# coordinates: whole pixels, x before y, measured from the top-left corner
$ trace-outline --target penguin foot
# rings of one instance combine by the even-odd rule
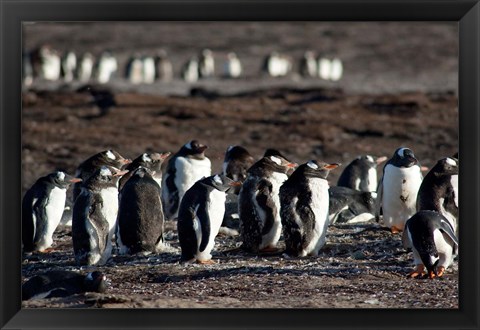
[[[51,247],[43,250],[37,251],[40,253],[50,253],[55,251],[55,249]]]
[[[445,271],[445,267],[441,266],[439,267],[438,268],[436,276],[438,277],[442,277]]]
[[[422,277],[424,273],[424,265],[420,264],[421,265],[417,265],[414,271],[411,272],[408,276],[408,277],[413,278]]]
[[[436,277],[436,276],[433,270],[431,271],[429,271],[428,274],[428,278],[432,279]]]
[[[197,260],[196,262],[199,264],[209,265],[216,264],[216,262],[214,260],[210,259],[208,260]]]
[[[403,231],[395,226],[393,226],[389,229],[391,229],[391,233],[393,234],[397,234]]]

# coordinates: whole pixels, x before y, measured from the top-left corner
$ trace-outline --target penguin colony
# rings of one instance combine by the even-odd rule
[[[154,83],[158,81],[169,82],[174,79],[174,72],[172,63],[166,51],[161,49],[151,54],[134,53],[127,59],[124,69],[120,68],[118,59],[112,51],[106,50],[95,56],[89,52],[77,54],[72,50],[67,50],[61,53],[46,43],[30,51],[23,54],[23,86],[31,86],[35,80],[60,81],[67,83],[72,83],[76,81],[83,83],[94,82],[105,84],[117,79],[122,78],[133,85]],[[260,68],[261,73],[271,77],[284,77],[294,73],[294,67],[302,78],[317,78],[327,81],[335,82],[341,80],[343,73],[343,63],[338,57],[323,55],[318,55],[313,51],[309,50],[299,59],[295,60],[291,57],[275,51],[267,55],[263,60]],[[199,54],[192,55],[182,64],[178,77],[188,83],[194,83],[202,79],[208,79],[218,77],[233,79],[240,78],[244,74],[241,60],[235,52],[229,52],[225,55],[216,55],[211,49],[202,49]]]
[[[372,173],[387,157],[360,156],[345,167],[337,186],[330,187],[326,176],[342,164],[312,160],[299,165],[274,149],[267,149],[262,157],[257,160],[242,146],[229,146],[226,150],[222,173],[212,173],[210,161],[206,155],[207,146],[196,140],[191,140],[183,145],[177,152],[145,153],[137,157],[133,162],[113,150],[104,150],[79,163],[75,178],[59,170],[39,179],[24,195],[22,211],[22,240],[24,252],[51,252],[54,248],[52,235],[60,220],[64,209],[68,185],[75,184],[72,225],[73,252],[78,265],[106,265],[112,254],[151,254],[172,249],[165,240],[164,221],[176,221],[181,253],[180,262],[215,263],[212,259],[216,237],[224,224],[226,213],[239,222],[241,249],[257,255],[285,253],[294,257],[317,256],[326,242],[329,225],[342,222],[353,223],[373,220],[380,221],[394,234],[401,233],[404,247],[412,250],[415,269],[407,276],[431,278],[441,277],[452,264],[458,250],[458,154],[440,159],[423,178],[419,161],[411,149],[404,147],[397,148],[385,164],[377,187],[372,183],[378,180]],[[286,251],[281,251],[277,245],[283,235]],[[236,206],[229,210],[229,203]]]

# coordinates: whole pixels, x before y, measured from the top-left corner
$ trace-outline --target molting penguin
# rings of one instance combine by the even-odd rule
[[[280,203],[279,192],[280,186],[288,179],[287,174],[288,170],[295,167],[298,164],[292,163],[283,157],[271,155],[263,158],[258,161],[249,169],[247,178],[244,182],[239,195],[238,205],[241,228],[241,235],[243,243],[242,248],[251,252],[268,252],[277,251],[276,245],[280,237],[281,233]]]
[[[134,170],[140,167],[144,167],[152,171],[152,178],[156,181],[160,188],[162,183],[162,170],[161,168],[164,161],[171,153],[169,152],[165,152],[163,153],[144,153],[125,166],[124,169],[128,170],[129,172],[120,178],[119,185],[119,189],[120,191],[129,178],[134,174]]]
[[[133,254],[140,253],[147,254],[160,252],[164,244],[163,236],[164,230],[164,219],[161,200],[160,187],[154,178],[155,172],[144,167],[138,167],[133,173],[129,180],[125,184],[121,192],[118,215],[117,246],[118,244],[120,254]]]
[[[77,168],[75,176],[82,179],[84,182],[99,169],[103,166],[111,166],[117,168],[121,168],[125,165],[131,163],[131,159],[126,159],[117,152],[111,149],[109,149],[98,153],[90,157],[81,163]],[[73,200],[74,202],[80,191],[82,184],[76,183],[73,188]]]
[[[126,70],[126,78],[130,83],[135,84],[139,84],[143,82],[143,63],[141,58],[140,55],[136,54],[131,57],[127,63]]]
[[[116,225],[118,209],[118,190],[117,186],[119,177],[127,172],[111,167],[103,166],[87,179],[83,186],[80,194],[75,201],[72,220],[72,236],[75,258],[79,265],[104,265],[111,256],[112,248],[112,239],[116,229]]]
[[[453,259],[458,250],[458,241],[454,233],[454,230],[449,221],[442,215],[434,211],[422,210],[417,213],[406,222],[407,244],[412,248],[414,260],[416,266],[414,271],[409,274],[409,277],[416,277],[423,276],[424,269],[427,268],[429,278],[442,277],[446,269],[453,263]]]
[[[418,192],[417,201],[417,210],[431,210],[436,211],[444,216],[450,223],[458,235],[458,177],[459,169],[457,160],[453,158],[448,157],[440,160],[435,165],[427,174],[424,178]]]
[[[198,81],[199,77],[198,61],[197,59],[193,57],[186,62],[182,68],[181,73],[181,75],[184,81],[191,83]]]
[[[199,76],[202,78],[206,78],[213,77],[215,72],[215,63],[213,55],[213,52],[209,49],[203,49],[199,57]]]
[[[383,176],[378,186],[378,193],[376,207],[376,219],[379,220],[380,208],[383,210],[383,221],[385,225],[391,229],[392,233],[397,233],[403,230],[405,222],[416,212],[416,203],[418,191],[422,181],[421,168],[412,150],[402,147],[396,150],[391,158],[385,165],[383,169]]]
[[[329,198],[330,202],[329,207],[329,224],[342,223],[351,223],[364,222],[373,219],[375,216],[375,208],[376,192],[370,192],[360,191],[344,187],[337,187],[329,187]]]
[[[303,257],[308,255],[317,256],[320,249],[324,246],[328,224],[329,200],[329,195],[328,191],[329,185],[326,178],[331,169],[337,168],[340,164],[329,164],[312,160],[304,164],[299,166],[288,179],[280,188],[280,199],[281,207],[280,212],[287,254]]]
[[[376,159],[372,156],[368,155],[362,155],[353,160],[350,164],[347,165],[338,179],[337,186],[345,187],[361,191],[369,192],[377,190],[377,165],[387,160],[387,157],[380,157]]]
[[[95,292],[104,293],[107,287],[106,282],[106,278],[104,274],[98,271],[91,272],[84,275],[83,274],[71,271],[59,270],[53,270],[34,276],[22,285],[22,300],[39,299],[57,297],[63,297],[86,292]]]
[[[166,219],[173,219],[177,217],[179,205],[186,191],[198,180],[211,175],[211,162],[205,155],[206,145],[201,144],[196,140],[192,140],[183,146],[168,162],[165,173],[163,177],[162,192],[162,200],[164,208],[164,212]]]
[[[229,78],[239,78],[242,73],[242,66],[240,61],[237,55],[233,52],[229,52],[227,55],[227,58],[224,65],[224,77]]]
[[[239,181],[243,183],[247,176],[247,171],[253,164],[255,160],[251,154],[244,148],[240,146],[229,146],[226,151],[223,164],[223,174],[228,177],[235,181]],[[240,188],[232,190],[238,195]]]
[[[167,53],[165,50],[160,50],[155,58],[156,75],[156,79],[162,81],[167,82],[172,80],[173,78],[173,66],[171,62],[168,58]]]
[[[186,192],[180,206],[177,225],[179,242],[182,250],[181,261],[190,262],[196,260],[198,263],[207,264],[215,263],[211,260],[211,253],[224,216],[225,209],[226,191],[232,186],[241,184],[223,175],[214,175],[198,181]]]
[[[312,51],[306,51],[303,56],[300,62],[300,71],[301,75],[305,77],[312,78],[317,76],[317,63],[315,55],[316,54]]]
[[[22,202],[22,241],[25,252],[39,251],[46,252],[53,242],[52,235],[60,222],[65,207],[67,187],[72,183],[81,181],[81,179],[75,178],[60,171],[56,171],[46,176],[39,178],[26,193]]]

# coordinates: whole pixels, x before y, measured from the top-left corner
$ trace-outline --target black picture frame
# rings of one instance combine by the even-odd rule
[[[309,0],[255,1],[244,0],[224,1],[215,0],[185,1],[89,1],[30,1],[0,0],[1,42],[0,82],[1,89],[0,132],[0,264],[0,324],[2,329],[108,329],[141,329],[145,328],[178,329],[281,329],[320,328],[410,329],[437,328],[460,329],[478,329],[479,325],[479,218],[479,175],[480,108],[479,104],[480,38],[480,4],[473,0],[389,1],[360,0],[332,1]],[[460,194],[461,198],[460,212],[462,216],[460,262],[460,306],[459,310],[333,309],[189,309],[185,310],[173,309],[100,310],[96,309],[21,309],[20,293],[21,261],[20,227],[21,185],[21,21],[171,21],[175,20],[220,21],[322,21],[326,20],[345,21],[458,21],[460,42],[459,59]]]

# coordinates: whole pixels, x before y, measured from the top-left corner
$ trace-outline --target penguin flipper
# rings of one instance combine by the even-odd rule
[[[197,210],[197,217],[200,223],[202,235],[200,244],[199,249],[200,252],[203,252],[208,244],[210,236],[211,229],[210,222],[210,218],[209,214],[205,205],[200,205],[200,206]]]
[[[272,228],[274,223],[275,205],[271,197],[271,195],[273,188],[272,183],[267,180],[263,179],[257,184],[257,189],[256,200],[259,206],[265,213],[265,217],[261,234],[264,235],[268,233]]]
[[[33,243],[35,232],[35,227],[33,215],[34,210],[32,209],[33,199],[33,193],[29,190],[25,195],[22,204],[22,241],[24,248],[24,250],[29,252],[33,250]]]
[[[186,208],[181,207],[179,211],[177,225],[177,229],[181,251],[181,261],[187,261],[193,259],[195,255],[198,245],[196,233],[194,229],[193,225],[195,218],[195,213],[194,208],[193,206]]]
[[[440,231],[448,236],[453,241],[455,245],[454,249],[454,253],[458,248],[458,244],[459,246],[458,240],[455,234],[451,224],[445,219],[440,219],[439,227]]]
[[[383,194],[383,176],[378,185],[377,192],[377,196],[375,204],[375,219],[377,223],[380,221],[381,208],[382,204]]]
[[[303,223],[304,228],[302,236],[301,245],[301,249],[306,248],[310,242],[312,238],[315,225],[315,215],[313,211],[308,203],[302,202],[303,199],[298,199],[296,207],[297,212],[299,217]]]

